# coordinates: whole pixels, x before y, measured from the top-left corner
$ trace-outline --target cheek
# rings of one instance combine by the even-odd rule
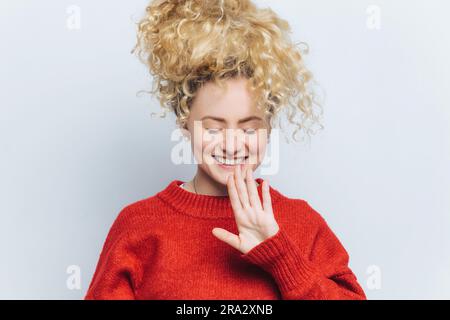
[[[267,143],[267,138],[265,134],[262,134],[251,138],[247,143],[247,147],[249,155],[249,159],[248,162],[253,165],[259,165],[263,160],[265,154]]]
[[[193,139],[191,144],[194,155],[197,161],[202,164],[207,164],[207,165],[212,163],[211,155],[216,147],[220,142],[218,138],[212,137],[206,133],[198,139]]]
[[[195,159],[197,163],[202,163],[203,161],[203,157],[202,152],[203,154],[203,148],[202,143],[203,145],[202,139],[197,137],[198,136],[193,136],[193,138],[191,140],[191,145],[192,151],[194,155]]]
[[[258,146],[259,155],[262,157],[264,156],[266,149],[268,141],[267,136],[265,135],[261,137],[258,142],[259,145]]]

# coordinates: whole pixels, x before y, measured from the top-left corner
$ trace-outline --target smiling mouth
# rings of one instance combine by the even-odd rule
[[[211,156],[216,160],[217,164],[218,163],[221,165],[228,166],[232,166],[241,164],[245,162],[248,158],[248,156],[230,159],[225,158],[220,156],[214,155]]]

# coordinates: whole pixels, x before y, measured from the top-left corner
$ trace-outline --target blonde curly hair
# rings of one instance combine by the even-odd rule
[[[149,93],[156,94],[164,111],[161,117],[165,117],[167,111],[173,111],[177,118],[177,124],[184,127],[189,116],[190,107],[200,86],[208,81],[213,81],[223,89],[223,80],[232,77],[243,76],[250,80],[248,86],[254,93],[258,108],[263,108],[270,121],[270,127],[274,126],[273,120],[282,111],[286,111],[288,121],[295,125],[293,139],[303,129],[309,137],[315,124],[323,128],[319,120],[323,112],[320,104],[314,99],[315,95],[310,85],[312,80],[312,73],[304,67],[303,52],[291,40],[288,34],[291,32],[289,24],[269,8],[259,8],[249,0],[153,0],[146,8],[146,14],[137,24],[137,42],[131,53],[136,52],[139,59],[147,65],[154,80],[152,89]],[[295,118],[298,114],[302,115],[299,121]],[[317,114],[314,105],[320,108]]]

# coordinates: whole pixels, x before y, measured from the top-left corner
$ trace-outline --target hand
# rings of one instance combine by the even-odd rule
[[[227,178],[227,186],[230,199],[238,229],[240,235],[236,235],[222,228],[214,228],[212,232],[214,236],[235,248],[244,254],[248,253],[250,250],[265,240],[271,237],[277,233],[280,228],[274,218],[268,182],[264,179],[262,185],[263,206],[261,203],[258,193],[256,184],[252,174],[252,170],[248,169],[246,172],[245,182],[242,175],[240,166],[236,165],[234,174],[230,174]]]

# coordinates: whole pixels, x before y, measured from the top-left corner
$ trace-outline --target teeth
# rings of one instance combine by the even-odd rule
[[[213,156],[217,161],[223,164],[228,165],[233,165],[240,164],[245,160],[245,156],[244,158],[240,158],[231,160],[218,156]]]

